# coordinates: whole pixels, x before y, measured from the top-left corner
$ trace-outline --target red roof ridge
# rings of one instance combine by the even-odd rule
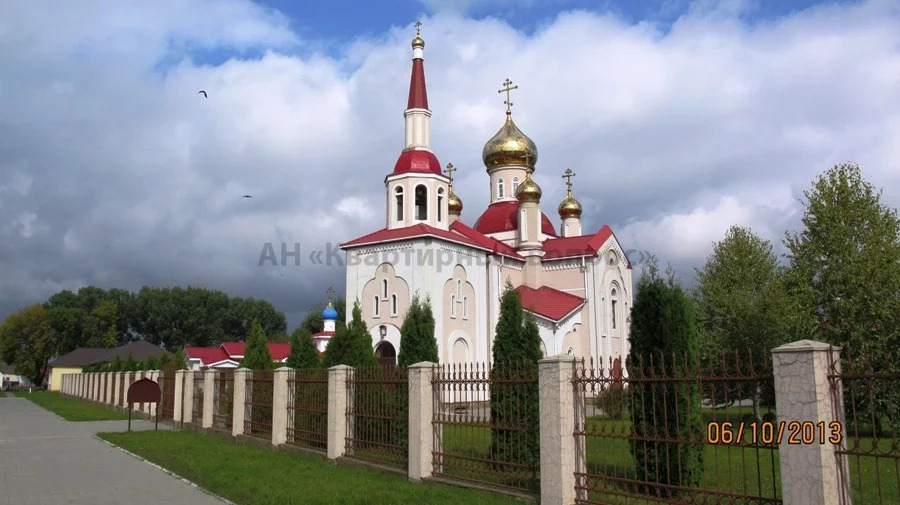
[[[524,309],[553,321],[559,321],[571,314],[585,303],[585,298],[547,286],[542,286],[538,288],[532,288],[521,285],[514,289],[519,293]]]

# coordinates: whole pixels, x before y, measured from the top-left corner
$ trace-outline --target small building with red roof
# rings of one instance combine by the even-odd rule
[[[535,143],[513,122],[510,93],[518,88],[508,79],[503,84],[505,119],[497,133],[485,143],[482,153],[490,202],[470,226],[462,220],[463,202],[453,189],[453,164],[442,165],[432,148],[430,124],[432,117],[427,96],[424,61],[425,43],[418,31],[412,43],[412,66],[408,98],[404,114],[405,130],[404,147],[385,179],[385,226],[342,244],[347,264],[346,293],[348,300],[359,299],[376,354],[385,361],[399,354],[400,328],[409,305],[416,294],[431,300],[441,363],[490,362],[501,297],[508,282],[521,297],[524,308],[537,316],[545,355],[565,354],[613,360],[628,354],[628,317],[632,302],[632,270],[623,249],[609,225],[587,233],[582,228],[582,206],[574,196],[571,169],[561,173],[566,185],[566,195],[556,208],[559,219],[558,225],[544,212],[543,191],[534,178],[539,154]]]
[[[238,368],[244,357],[246,342],[225,342],[216,347],[198,347],[188,346],[184,348],[184,355],[190,370],[201,370],[210,368],[217,369],[229,369]],[[285,363],[290,353],[290,343],[268,342],[268,349],[274,363]]]

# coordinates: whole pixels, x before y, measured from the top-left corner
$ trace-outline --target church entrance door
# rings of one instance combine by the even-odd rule
[[[396,351],[393,345],[387,341],[382,341],[377,346],[375,350],[376,357],[378,358],[379,362],[382,366],[396,366]]]

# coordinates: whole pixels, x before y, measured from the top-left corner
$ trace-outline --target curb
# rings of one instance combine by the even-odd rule
[[[214,493],[179,475],[169,470],[146,459],[127,450],[108,441],[101,438],[95,434],[92,437],[104,443],[129,455],[134,458],[143,462],[183,482],[200,491],[229,505],[236,505],[236,504]]]

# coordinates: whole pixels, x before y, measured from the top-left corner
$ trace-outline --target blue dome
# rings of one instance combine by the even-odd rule
[[[323,310],[322,316],[324,320],[336,320],[338,316],[337,312],[334,308],[329,305],[324,311]]]

